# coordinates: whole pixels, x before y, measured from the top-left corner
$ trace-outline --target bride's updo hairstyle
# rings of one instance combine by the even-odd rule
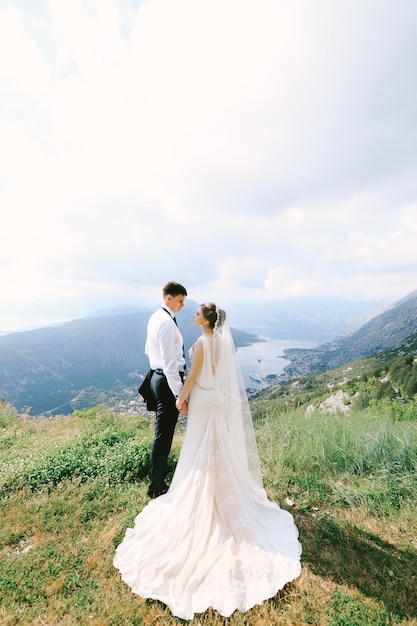
[[[226,314],[224,310],[216,307],[215,303],[211,302],[200,304],[202,313],[205,319],[209,322],[210,328],[214,329],[221,327],[224,323],[226,319]]]

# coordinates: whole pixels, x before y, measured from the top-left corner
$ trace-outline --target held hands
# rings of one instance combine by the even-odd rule
[[[187,401],[179,402],[178,398],[176,402],[176,407],[180,414],[184,415],[187,414],[188,410],[188,405]]]

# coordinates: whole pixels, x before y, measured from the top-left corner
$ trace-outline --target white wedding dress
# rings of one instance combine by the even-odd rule
[[[276,594],[285,584],[299,576],[301,548],[292,515],[267,499],[257,467],[257,452],[254,461],[244,424],[245,400],[238,389],[231,352],[234,348],[229,334],[227,349],[224,337],[217,336],[217,347],[213,350],[214,341],[202,336],[204,356],[202,369],[190,395],[186,435],[170,489],[166,494],[150,502],[137,517],[133,529],[127,529],[124,541],[117,547],[114,563],[133,592],[144,598],[156,599],[166,604],[174,615],[186,620],[211,607],[227,618],[237,609],[245,611]],[[222,377],[219,383],[219,369]]]

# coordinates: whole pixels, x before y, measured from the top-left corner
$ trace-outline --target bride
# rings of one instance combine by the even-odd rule
[[[127,529],[125,537],[116,550],[114,565],[133,592],[144,598],[156,599],[166,604],[175,616],[187,620],[211,607],[227,618],[237,609],[243,612],[273,596],[287,583],[299,576],[301,547],[292,515],[268,499],[263,486],[251,415],[235,348],[225,312],[213,303],[200,305],[193,322],[203,333],[190,350],[191,366],[189,375],[177,400],[177,408],[181,410],[188,398],[188,418],[186,435],[171,485],[167,493],[150,502],[137,517],[133,529]]]

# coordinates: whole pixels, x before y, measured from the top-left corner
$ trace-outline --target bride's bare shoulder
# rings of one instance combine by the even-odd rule
[[[194,351],[196,347],[202,343],[202,336],[200,336],[194,343],[191,347],[191,350]]]

